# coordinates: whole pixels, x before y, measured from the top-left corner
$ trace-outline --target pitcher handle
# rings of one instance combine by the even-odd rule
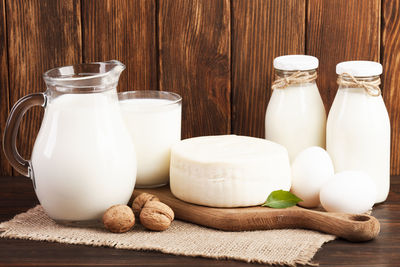
[[[30,161],[22,158],[17,149],[16,144],[17,135],[20,124],[23,117],[27,110],[32,107],[40,105],[45,108],[47,101],[47,97],[45,93],[34,93],[25,96],[18,100],[14,105],[11,111],[6,124],[3,139],[3,147],[5,155],[8,160],[13,167],[20,173],[27,177],[33,178],[32,175],[32,171]]]

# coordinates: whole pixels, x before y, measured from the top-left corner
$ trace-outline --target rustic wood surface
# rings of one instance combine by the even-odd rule
[[[393,151],[400,151],[400,93],[399,89],[400,79],[400,30],[400,0],[386,0],[382,2],[383,15],[382,24],[383,31],[382,34],[382,59],[381,59],[384,69],[382,80],[383,80],[383,92],[384,100],[388,109],[391,121],[392,131],[391,147],[392,155],[391,159],[392,173],[400,174],[400,153],[393,153]]]
[[[10,88],[10,103],[14,104],[18,99],[27,94],[35,92],[45,91],[46,87],[42,78],[42,74],[47,70],[57,66],[69,65],[78,63],[82,61],[81,52],[81,26],[80,15],[81,9],[79,0],[60,1],[44,0],[31,0],[29,1],[19,0],[17,1],[6,1],[6,10],[8,37],[9,84]],[[37,107],[27,112],[24,119],[21,124],[17,144],[21,155],[29,160],[35,138],[39,129],[43,112],[43,108]]]
[[[110,248],[84,246],[22,240],[0,239],[0,265],[5,266],[89,266],[97,265],[102,266],[158,266],[162,265],[177,266],[261,266],[257,264],[250,264],[242,262],[229,260],[216,260],[194,257],[175,256],[156,252],[121,250]],[[313,259],[322,266],[335,266],[352,267],[356,266],[371,267],[380,267],[384,266],[391,267],[397,267],[400,261],[400,176],[394,176],[391,181],[391,189],[387,201],[374,207],[372,215],[379,219],[381,226],[381,231],[378,237],[372,241],[361,243],[353,243],[340,239],[325,244]],[[0,177],[0,221],[8,220],[18,213],[24,212],[38,203],[30,180],[23,177]]]
[[[2,138],[2,134],[4,131],[5,126],[9,110],[9,102],[8,65],[7,48],[7,40],[5,14],[5,0],[0,0],[0,11],[2,15],[0,17],[0,46],[0,62],[1,66],[0,71],[0,138]],[[3,151],[0,151],[0,175],[6,175],[12,173],[11,167],[8,162],[4,155]]]
[[[121,75],[118,87],[119,91],[142,90],[157,90],[157,67],[156,42],[156,32],[155,28],[156,20],[156,6],[155,1],[148,0],[146,1],[114,0],[110,1],[104,0],[82,0],[82,26],[83,56],[84,62],[106,61],[113,59],[119,60],[126,65],[126,69]]]
[[[368,60],[379,61],[380,51],[380,0],[351,0],[347,1],[337,0],[324,1],[314,0],[309,0],[308,4],[307,21],[307,30],[306,53],[315,56],[319,59],[319,66],[317,83],[327,111],[327,114],[335,96],[338,87],[336,82],[337,78],[336,71],[336,64],[349,60]]]
[[[228,0],[182,0],[178,1],[172,0],[159,0],[159,30],[158,34],[159,42],[160,77],[160,90],[177,92],[183,97],[182,118],[182,138],[202,135],[225,134],[230,132],[230,56],[231,52],[230,39],[231,30],[230,25],[230,8]]]
[[[8,110],[20,98],[26,94],[46,90],[41,73],[53,67],[82,62],[117,59],[128,65],[121,77],[119,91],[153,89],[179,92],[183,97],[183,137],[231,133],[263,137],[265,111],[271,92],[270,86],[273,76],[272,60],[276,56],[292,53],[307,53],[318,57],[320,62],[318,86],[328,112],[337,90],[335,66],[339,61],[358,59],[379,60],[384,64],[383,93],[390,115],[392,124],[392,143],[391,174],[400,174],[400,95],[397,91],[399,65],[400,0],[376,0],[273,0],[269,1],[223,0],[94,0],[17,0],[9,1],[1,0],[0,61],[2,65],[0,73],[0,130],[2,135]],[[18,146],[22,155],[28,159],[39,127],[43,111],[38,106],[26,115],[21,128]],[[2,154],[0,160],[0,174],[12,175],[12,170]]]
[[[232,17],[233,23],[232,48],[232,132],[236,134],[264,137],[265,127],[265,112],[271,92],[270,86],[274,78],[273,59],[277,56],[288,54],[303,54],[305,42],[305,19],[306,1],[290,0],[283,1],[279,0],[268,1],[260,0],[255,1],[239,0],[232,2]]]
[[[284,209],[276,209],[264,207],[217,208],[195,205],[177,199],[170,191],[169,185],[161,188],[147,189],[136,189],[133,193],[133,197],[136,197],[142,193],[149,193],[155,195],[164,203],[171,207],[175,214],[175,218],[181,220],[216,229],[230,231],[238,231],[261,230],[298,228],[314,230],[338,236],[347,240],[357,242],[370,240],[374,238],[378,235],[380,228],[379,221],[374,216],[338,213],[334,213],[307,209],[296,206]]]

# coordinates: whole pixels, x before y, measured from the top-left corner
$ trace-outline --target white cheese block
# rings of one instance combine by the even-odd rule
[[[171,152],[170,175],[170,187],[174,196],[184,201],[196,204],[214,207],[235,207],[259,205],[265,202],[269,194],[275,190],[290,190],[291,184],[291,173],[288,153],[285,147],[264,139],[243,136],[229,135],[221,135],[219,136],[208,136],[192,138],[181,141],[172,147]]]

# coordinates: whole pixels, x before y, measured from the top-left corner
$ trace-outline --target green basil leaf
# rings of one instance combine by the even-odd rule
[[[290,207],[295,205],[299,202],[304,201],[295,195],[290,192],[282,190],[278,190],[276,191],[271,192],[266,201],[262,206],[265,206],[273,208],[285,208]]]

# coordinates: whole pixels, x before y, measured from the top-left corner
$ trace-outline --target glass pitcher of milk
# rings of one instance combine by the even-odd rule
[[[275,69],[276,79],[272,86],[273,91],[266,110],[265,123],[265,138],[278,143],[286,147],[292,163],[298,153],[307,148],[313,146],[319,146],[325,149],[326,113],[322,99],[315,81],[317,77],[318,60],[316,57],[304,55],[288,55],[275,58],[273,63]]]
[[[135,185],[136,173],[136,157],[133,143],[122,117],[116,90],[120,74],[126,68],[120,61],[112,61],[83,64],[52,69],[43,74],[47,87],[46,92],[30,94],[20,99],[12,109],[7,122],[3,140],[5,155],[13,167],[20,173],[32,179],[36,194],[42,206],[51,218],[60,222],[80,222],[96,220],[100,218],[106,209],[115,204],[126,204],[129,200]],[[31,160],[23,159],[19,154],[16,147],[16,138],[20,122],[25,112],[30,108],[38,105],[45,108],[44,118],[33,148]]]
[[[385,201],[388,195],[390,180],[390,123],[388,113],[386,108],[379,88],[380,80],[379,76],[382,72],[382,64],[370,61],[348,61],[340,63],[336,66],[336,72],[339,76],[338,80],[339,88],[329,113],[327,125],[327,150],[332,159],[336,172],[350,170],[365,171],[374,181],[377,188],[377,194],[376,203]]]

